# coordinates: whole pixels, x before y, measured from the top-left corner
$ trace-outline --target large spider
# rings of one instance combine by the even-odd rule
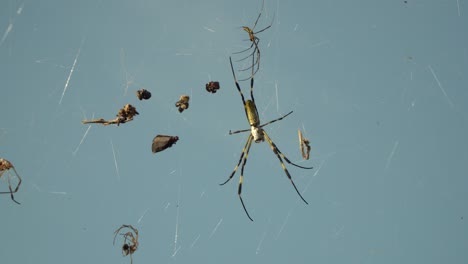
[[[242,61],[252,56],[252,64],[250,67],[244,68],[238,71],[245,71],[254,68],[254,72],[252,76],[257,73],[260,67],[260,50],[258,46],[260,39],[255,35],[262,32],[268,29],[272,26],[273,22],[273,19],[272,22],[268,26],[258,31],[254,32],[256,26],[263,11],[264,5],[264,0],[262,2],[262,7],[260,12],[252,28],[246,26],[242,26],[243,30],[247,32],[249,36],[249,40],[252,44],[248,48],[238,52],[234,52],[233,54],[240,54],[250,50],[250,49],[254,48],[253,52],[251,53],[247,56],[241,59],[237,60],[238,61]],[[251,77],[239,80],[240,81],[244,81],[249,79]]]
[[[21,184],[22,180],[20,176],[17,172],[14,166],[9,161],[2,158],[0,158],[0,178],[2,177],[5,172],[7,172],[8,183],[9,185],[9,192],[0,192],[0,194],[10,194],[12,199],[15,203],[20,204],[19,202],[14,199],[14,195],[13,194],[17,192]],[[15,189],[13,189],[11,183],[11,179],[12,175],[10,171],[12,168],[14,172],[14,173],[18,180],[18,183]]]
[[[272,150],[279,160],[284,171],[297,193],[304,202],[308,204],[306,200],[302,196],[298,190],[292,178],[283,161],[283,159],[288,163],[294,166],[304,169],[311,169],[314,167],[303,167],[292,162],[282,153],[271,139],[263,128],[268,125],[277,121],[281,120],[292,113],[293,111],[279,118],[275,119],[261,125],[253,94],[254,78],[252,69],[250,92],[251,100],[245,100],[239,84],[236,78],[231,57],[230,59],[231,68],[236,86],[240,94],[244,107],[245,113],[250,125],[250,129],[239,130],[232,132],[230,130],[229,135],[233,134],[250,131],[250,133],[244,146],[239,160],[232,173],[226,181],[219,185],[223,185],[232,179],[243,159],[238,189],[238,194],[244,210],[250,220],[253,221],[248,212],[245,206],[241,196],[243,177],[244,168],[247,161],[248,155],[252,142],[259,143],[266,139]]]
[[[122,252],[123,256],[125,256],[130,255],[131,263],[132,264],[133,262],[132,256],[133,254],[138,248],[139,243],[138,242],[138,230],[131,225],[122,225],[121,227],[117,229],[114,233],[115,234],[113,242],[114,246],[115,244],[115,240],[117,236],[119,231],[125,228],[130,229],[134,232],[129,231],[126,233],[121,233],[121,234],[124,238],[124,243],[122,247]]]

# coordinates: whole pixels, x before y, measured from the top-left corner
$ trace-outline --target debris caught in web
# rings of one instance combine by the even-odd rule
[[[152,152],[155,153],[162,151],[170,147],[174,144],[179,140],[179,137],[177,136],[157,135],[158,136],[154,137],[152,145]]]
[[[298,133],[300,148],[302,155],[305,160],[308,160],[309,158],[311,149],[309,140],[307,138],[303,137],[302,133],[300,129],[298,129]]]
[[[147,100],[151,98],[151,93],[145,89],[141,89],[136,92],[137,99],[138,98],[140,100]]]
[[[178,111],[181,113],[185,110],[189,108],[189,101],[190,97],[187,95],[181,95],[179,99],[180,100],[176,102],[175,106],[178,107]]]
[[[210,82],[206,84],[206,89],[208,92],[215,93],[220,89],[220,85],[219,82],[215,82],[211,81]]]
[[[105,125],[117,124],[118,127],[121,124],[126,123],[132,121],[134,116],[139,114],[136,110],[136,108],[130,104],[126,104],[121,110],[120,108],[118,112],[115,119],[109,120],[100,119],[90,120],[83,120],[82,123],[84,124],[95,123],[99,123]]]

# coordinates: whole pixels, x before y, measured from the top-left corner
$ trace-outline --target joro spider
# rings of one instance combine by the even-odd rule
[[[277,121],[281,120],[291,114],[294,111],[292,111],[281,117],[270,121],[261,125],[253,94],[254,78],[253,73],[252,73],[250,85],[250,92],[251,100],[245,100],[244,96],[242,92],[234,71],[231,56],[230,58],[230,64],[236,87],[240,94],[244,107],[245,113],[250,125],[250,129],[239,130],[233,132],[229,132],[230,135],[238,133],[250,131],[250,133],[244,146],[239,160],[233,171],[229,177],[225,182],[219,185],[223,185],[230,181],[233,177],[242,161],[243,160],[239,182],[238,191],[238,195],[244,210],[248,218],[253,221],[246,208],[241,195],[242,188],[244,167],[247,161],[248,155],[252,142],[258,143],[262,142],[266,139],[275,155],[277,156],[286,175],[291,182],[295,190],[304,203],[308,204],[298,190],[292,178],[283,161],[284,160],[288,163],[299,168],[306,169],[313,169],[313,167],[303,167],[292,162],[282,153],[271,139],[263,128],[264,127]]]
[[[252,56],[252,64],[250,67],[244,68],[238,71],[246,71],[252,68],[255,68],[254,72],[252,76],[258,72],[260,65],[260,50],[258,46],[260,39],[255,35],[262,32],[268,29],[272,26],[274,18],[274,16],[272,22],[266,27],[258,31],[254,32],[256,26],[262,14],[264,6],[264,0],[262,2],[262,7],[260,12],[252,28],[250,28],[246,26],[242,26],[243,30],[247,32],[249,36],[249,40],[252,44],[248,48],[238,52],[234,52],[233,54],[240,54],[250,50],[250,49],[254,48],[253,52],[251,53],[247,56],[241,59],[237,60],[237,62],[242,61]],[[249,79],[251,77],[239,80],[240,81],[244,81]],[[255,54],[256,56],[256,61],[255,58]]]

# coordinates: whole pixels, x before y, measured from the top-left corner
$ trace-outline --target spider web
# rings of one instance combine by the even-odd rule
[[[0,64],[1,94],[0,157],[12,162],[24,181],[14,197],[22,204],[17,206],[7,194],[0,196],[2,222],[0,246],[2,263],[93,263],[130,263],[129,257],[121,257],[121,245],[112,245],[113,231],[123,224],[131,224],[139,230],[139,248],[133,255],[133,263],[229,263],[282,263],[286,262],[337,263],[384,263],[411,259],[418,263],[462,263],[468,256],[460,247],[467,244],[465,223],[467,199],[465,169],[468,147],[465,138],[468,131],[466,61],[466,1],[395,1],[377,4],[371,1],[317,1],[289,4],[267,0],[257,28],[262,29],[275,17],[271,28],[260,34],[261,64],[255,76],[254,93],[260,118],[264,123],[294,110],[290,116],[265,128],[279,149],[293,162],[303,166],[315,166],[311,171],[286,165],[299,191],[310,204],[306,206],[296,194],[276,157],[266,142],[252,145],[244,171],[242,195],[254,223],[245,216],[237,194],[240,169],[228,184],[221,187],[236,165],[248,134],[228,135],[229,130],[248,129],[242,103],[230,71],[229,56],[251,44],[241,26],[252,26],[263,1],[105,1],[7,0],[0,3]],[[132,104],[140,114],[131,122],[119,125],[81,124],[81,120],[102,118],[109,121],[125,104]],[[151,152],[151,141],[157,135],[179,136],[179,142],[156,155]],[[303,160],[298,144],[297,131],[299,127],[311,142],[310,160]],[[248,78],[251,72],[238,70],[250,66],[251,61],[233,62],[238,79]],[[181,114],[174,104],[184,94],[190,96],[190,107]],[[215,94],[206,92],[204,84],[217,80],[221,87]],[[143,88],[151,92],[152,97],[145,101],[138,100],[134,92]],[[250,98],[250,81],[240,82],[245,97]],[[5,172],[0,180],[0,191],[9,190]]]

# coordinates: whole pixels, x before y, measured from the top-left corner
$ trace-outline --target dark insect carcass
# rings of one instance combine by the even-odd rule
[[[206,84],[206,89],[207,91],[212,93],[216,93],[219,88],[220,90],[220,86],[219,82],[215,82],[211,81],[210,82]]]
[[[140,100],[147,100],[151,98],[151,93],[145,89],[141,89],[136,92],[137,99],[138,98]]]
[[[179,140],[178,136],[156,135],[158,136],[154,137],[152,145],[152,152],[155,153],[162,151],[170,147],[174,144]]]

